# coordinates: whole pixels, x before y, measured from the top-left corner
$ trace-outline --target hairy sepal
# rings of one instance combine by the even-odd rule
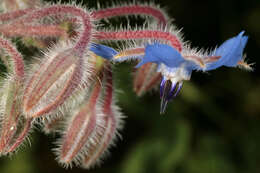
[[[103,79],[103,74],[95,71],[99,75],[97,80],[93,81],[91,87],[87,88],[88,92],[86,90],[82,90],[79,94],[84,96],[84,97],[80,104],[76,105],[68,112],[68,116],[71,117],[67,121],[64,132],[62,132],[62,138],[56,143],[60,146],[55,150],[58,156],[58,161],[66,167],[71,166],[74,164],[79,165],[82,161],[83,157],[85,154],[84,146],[86,145],[88,141],[92,139],[93,134],[98,125],[104,123],[99,122],[102,115],[100,108],[100,103],[97,101],[101,94],[101,85],[99,81]]]
[[[23,111],[27,117],[39,117],[43,115],[49,114],[53,111],[57,110],[74,92],[75,90],[80,88],[83,84],[87,82],[88,77],[87,76],[91,73],[87,70],[92,68],[88,68],[87,58],[84,58],[75,51],[70,44],[64,43],[49,51],[39,63],[32,65],[33,70],[30,73],[29,79],[26,84],[23,99]]]
[[[118,131],[122,129],[122,117],[121,113],[116,105],[113,105],[112,112],[109,114],[105,114],[100,118],[102,118],[101,122],[103,122],[103,126],[98,126],[98,127],[95,131],[94,143],[93,141],[89,141],[88,145],[86,147],[86,154],[82,163],[82,167],[86,169],[88,169],[101,164],[102,162],[106,157],[109,153],[108,149],[112,147],[110,146],[115,146],[115,144],[118,134],[119,136]]]
[[[94,141],[90,140],[88,142],[85,148],[86,152],[84,159],[82,163],[82,167],[88,169],[95,166],[96,165],[100,164],[101,160],[106,156],[110,147],[110,146],[115,144],[116,136],[118,132],[118,130],[122,129],[122,116],[120,112],[118,107],[115,104],[114,95],[114,91],[111,67],[109,63],[104,71],[105,79],[103,82],[104,89],[103,97],[99,99],[102,99],[102,110],[103,116],[99,116],[99,121],[102,122],[100,126],[99,122],[98,125],[94,132]]]
[[[12,152],[16,150],[22,143],[26,138],[32,126],[32,120],[28,120],[22,115],[21,106],[21,100],[22,84],[20,80],[15,80],[15,77],[11,76],[8,76],[10,77],[6,79],[5,83],[1,89],[1,97],[2,95],[1,104],[1,119],[0,142],[0,153],[3,154],[7,154]]]

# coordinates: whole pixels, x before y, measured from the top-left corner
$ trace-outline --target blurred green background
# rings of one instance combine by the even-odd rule
[[[126,117],[124,129],[121,133],[123,137],[111,151],[111,154],[99,168],[86,170],[80,168],[64,169],[55,161],[55,154],[50,150],[54,148],[55,135],[46,136],[37,130],[31,135],[31,147],[27,144],[16,154],[11,157],[0,157],[0,173],[64,173],[68,172],[77,173],[83,172],[96,173],[144,173],[148,172],[159,173],[260,173],[260,162],[260,119],[260,73],[257,67],[260,62],[257,53],[260,49],[260,0],[215,0],[210,1],[196,0],[161,0],[155,2],[167,8],[170,17],[175,19],[174,23],[181,28],[186,40],[190,40],[194,46],[214,48],[225,40],[238,34],[241,30],[245,30],[249,38],[248,44],[245,50],[250,63],[255,63],[253,72],[223,67],[217,70],[206,73],[194,72],[190,81],[185,83],[180,95],[173,101],[169,105],[165,115],[159,115],[160,101],[158,92],[149,93],[139,99],[132,90],[132,77],[133,65],[126,63],[115,66],[117,88],[121,91],[118,94],[118,103]],[[92,0],[83,0],[90,7],[95,7],[96,1]],[[110,4],[116,1],[108,0],[100,0],[101,5]]]

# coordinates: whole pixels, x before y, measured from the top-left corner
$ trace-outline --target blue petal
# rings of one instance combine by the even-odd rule
[[[174,48],[166,44],[162,44],[156,43],[155,44],[151,44],[146,46],[145,50],[145,54],[144,56],[136,67],[139,67],[149,62],[158,63],[156,64],[163,63],[169,67],[177,67],[181,65],[185,60],[178,51]]]
[[[247,36],[243,36],[244,32],[243,30],[239,35],[230,39],[226,41],[218,48],[216,50],[212,55],[213,56],[221,56],[221,58],[217,61],[213,63],[207,65],[206,71],[215,69],[221,66],[234,67],[237,65],[238,61],[242,60],[243,56],[243,51],[246,45],[248,38]]]
[[[104,45],[92,43],[90,49],[90,51],[94,52],[97,55],[101,57],[109,60],[113,58],[113,56],[117,54],[118,52],[112,48]]]

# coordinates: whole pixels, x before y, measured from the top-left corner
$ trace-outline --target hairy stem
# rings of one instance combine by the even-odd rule
[[[28,36],[34,36],[43,37],[41,36],[48,37],[56,37],[61,36],[66,37],[67,34],[65,30],[60,27],[59,25],[35,26],[25,26],[21,25],[17,26],[12,25],[8,25],[6,26],[0,27],[0,32],[6,36],[9,37]]]
[[[166,25],[167,21],[167,19],[166,17],[160,9],[149,6],[143,5],[131,5],[129,6],[124,6],[111,8],[101,9],[103,10],[94,11],[92,14],[93,18],[98,19],[108,18],[117,16],[128,15],[134,15],[139,14],[148,15],[156,18],[160,24],[165,25]]]
[[[64,5],[57,5],[53,6],[34,11],[30,13],[23,18],[11,24],[21,24],[25,23],[28,24],[34,21],[35,20],[43,18],[52,15],[61,14],[70,14],[81,18],[82,20],[83,30],[74,48],[79,54],[81,56],[83,55],[87,46],[90,41],[92,33],[92,27],[90,14],[86,12],[82,9],[74,6]]]
[[[159,39],[167,41],[169,41],[171,45],[175,48],[180,52],[181,52],[182,48],[182,46],[178,38],[174,35],[169,32],[160,31],[148,30],[143,30],[139,31],[116,31],[106,32],[100,31],[102,32],[96,32],[96,34],[95,38],[99,39],[100,40],[123,40],[142,39]]]
[[[2,22],[11,21],[9,20],[14,20],[27,14],[33,11],[35,9],[30,8],[28,9],[18,10],[14,11],[1,14],[0,15],[0,21]]]

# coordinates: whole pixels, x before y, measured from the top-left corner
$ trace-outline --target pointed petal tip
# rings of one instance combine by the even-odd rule
[[[206,66],[206,71],[213,70],[217,68],[222,66],[233,67],[237,66],[238,62],[242,60],[243,56],[243,52],[248,40],[248,36],[244,36],[242,35],[246,32],[245,31],[241,31],[238,35],[227,40],[218,47],[214,53],[213,56],[221,56],[221,58],[216,61],[212,63],[209,63],[207,67]]]
[[[243,30],[238,34],[241,36],[246,32]]]
[[[91,48],[90,46],[90,50],[96,54],[97,55],[101,57],[109,60],[113,58],[113,56],[114,56],[119,53],[114,49],[110,47],[100,44],[92,43]]]

